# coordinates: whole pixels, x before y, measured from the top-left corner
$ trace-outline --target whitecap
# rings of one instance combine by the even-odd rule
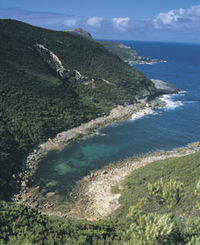
[[[187,91],[182,90],[177,93],[179,94],[183,94],[183,95],[187,93]]]
[[[165,107],[163,108],[168,109],[174,109],[178,107],[183,106],[183,102],[179,100],[173,100],[174,95],[162,95],[160,99],[166,103]]]
[[[94,134],[96,135],[105,137],[103,136],[107,136],[107,134],[100,132],[102,131],[98,131]]]
[[[136,120],[141,118],[147,115],[153,114],[157,114],[157,112],[149,108],[148,108],[141,110],[137,112],[132,115],[131,120]]]

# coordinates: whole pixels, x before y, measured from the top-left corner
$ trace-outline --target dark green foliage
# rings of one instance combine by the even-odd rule
[[[72,245],[85,244],[117,244],[118,238],[117,233],[118,226],[107,222],[95,222],[79,221],[71,220],[67,219],[49,218],[39,213],[35,210],[28,208],[0,201],[0,244],[21,244],[36,244],[40,245],[59,244],[68,244]]]
[[[135,69],[122,62],[121,59],[111,54],[102,46],[96,42],[68,32],[60,32],[52,31],[32,26],[18,21],[10,20],[0,20],[0,48],[1,52],[0,59],[0,145],[1,148],[0,165],[0,198],[7,199],[12,195],[15,190],[17,180],[13,177],[19,173],[22,159],[33,147],[51,137],[55,136],[58,132],[72,128],[97,117],[108,113],[110,109],[119,104],[134,103],[136,94],[141,96],[144,90],[148,90],[154,95],[154,87],[151,82]],[[90,79],[94,79],[94,84],[87,85],[70,81],[63,82],[59,78],[43,60],[33,47],[37,43],[42,44],[57,55],[66,69],[75,69]],[[109,80],[114,85],[111,85],[101,79]]]
[[[196,208],[197,203],[199,207],[200,200],[196,197],[198,193],[199,173],[200,153],[196,153],[182,158],[174,158],[153,163],[143,168],[136,170],[126,181],[122,195],[121,207],[117,213],[117,216],[107,220],[95,222],[72,220],[68,218],[56,218],[43,216],[36,210],[21,206],[11,203],[0,201],[0,244],[14,244],[18,245],[25,244],[46,244],[75,244],[94,244],[99,245],[103,244],[107,245],[111,244],[142,245],[162,245],[177,244],[198,245],[200,240],[200,212]],[[149,191],[148,182],[150,182],[152,187],[161,186],[165,183],[167,194],[164,202],[157,202],[157,192]],[[181,185],[181,194],[178,198],[179,202],[174,203],[170,210],[167,199],[174,200],[174,194]],[[176,180],[180,178],[181,184]]]
[[[131,61],[133,61],[138,59],[138,55],[136,51],[120,43],[111,41],[99,41],[100,45],[101,44],[112,53],[119,56],[122,60]]]

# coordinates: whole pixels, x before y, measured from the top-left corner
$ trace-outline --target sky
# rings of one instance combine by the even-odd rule
[[[0,18],[10,18],[20,20],[35,25],[55,30],[61,30],[75,28],[82,28],[91,33],[94,38],[101,39],[132,40],[160,41],[181,42],[187,42],[200,43],[200,0],[113,0],[29,0],[0,0]]]

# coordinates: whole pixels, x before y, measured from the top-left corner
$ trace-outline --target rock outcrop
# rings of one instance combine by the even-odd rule
[[[150,80],[154,83],[154,85],[157,90],[158,94],[172,94],[177,93],[180,91],[172,85],[165,82],[161,80],[153,79]]]
[[[71,69],[73,70],[68,69],[68,70],[64,68],[61,61],[58,56],[54,54],[51,50],[47,49],[44,45],[40,44],[35,44],[34,47],[35,49],[39,54],[43,60],[51,69],[51,70],[55,72],[61,80],[65,80],[72,79],[76,81],[77,82],[88,82],[89,79],[81,74],[79,71],[75,70]]]

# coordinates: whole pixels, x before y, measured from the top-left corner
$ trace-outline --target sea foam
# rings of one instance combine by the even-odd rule
[[[147,115],[153,114],[157,114],[156,111],[153,110],[149,108],[146,108],[137,112],[132,115],[131,120],[136,120],[141,118]]]
[[[174,100],[174,97],[177,95],[163,95],[160,99],[166,103],[166,107],[165,105],[164,109],[174,109],[178,107],[183,106],[183,102],[179,100]]]
[[[165,107],[159,108],[161,109],[168,110],[172,110],[178,107],[183,106],[183,102],[179,100],[175,100],[175,98],[179,95],[183,95],[187,92],[185,91],[181,91],[177,94],[169,95],[164,95],[159,98],[166,103]],[[131,116],[131,120],[136,120],[148,115],[155,115],[160,113],[160,110],[154,109],[156,110],[154,110],[150,108],[146,108],[142,110],[141,110],[136,113],[135,113]]]

